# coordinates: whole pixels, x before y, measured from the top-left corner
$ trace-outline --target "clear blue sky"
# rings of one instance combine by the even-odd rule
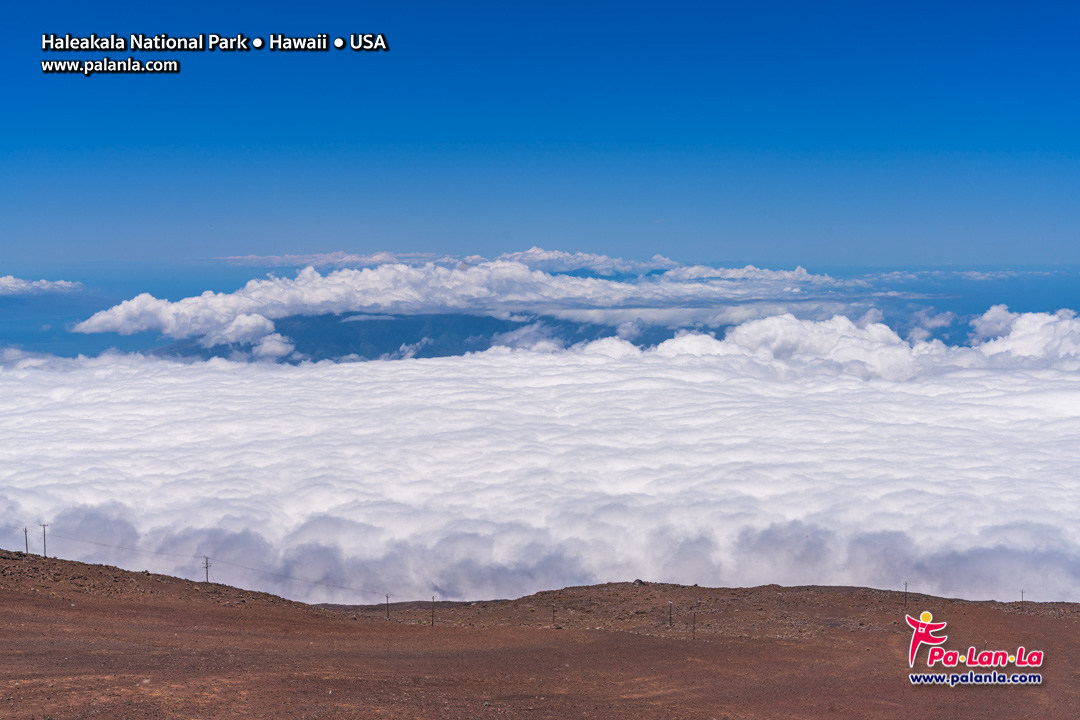
[[[683,261],[752,262],[773,266],[1080,263],[1080,10],[1076,3],[781,3],[760,2],[460,3],[116,3],[61,2],[8,11],[1,34],[5,108],[0,119],[0,274],[63,260],[159,260],[229,255],[381,250],[495,254],[534,246],[636,257],[662,253]],[[39,36],[49,33],[290,34],[385,32],[389,53],[149,53],[115,52],[43,53]],[[42,74],[42,59],[103,57],[179,58],[180,75],[80,77]]]

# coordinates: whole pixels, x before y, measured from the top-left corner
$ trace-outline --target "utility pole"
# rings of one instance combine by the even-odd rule
[[[28,530],[25,526],[24,529],[24,535],[25,553],[29,555],[28,544]]]
[[[204,565],[206,582],[209,583],[209,578],[208,573],[210,565],[209,561],[208,556],[204,556]]]
[[[390,596],[387,594],[385,595],[386,599],[386,619],[388,620],[390,619],[389,598]]]
[[[673,626],[673,602],[669,600],[669,628]]]
[[[46,530],[48,525],[49,524],[40,524],[43,529],[43,550],[42,557],[47,558]]]
[[[1021,604],[1021,610],[1023,614],[1024,608],[1024,589],[1022,589],[1021,592],[1022,599]]]
[[[908,587],[908,583],[906,580],[904,583],[904,605],[905,611],[907,608],[907,599]]]
[[[433,594],[432,598],[431,615],[431,626],[434,627],[435,611],[435,597]]]
[[[552,605],[552,625],[554,628],[556,621],[556,610],[555,603],[553,600]]]
[[[696,611],[693,612],[692,640],[696,640]]]

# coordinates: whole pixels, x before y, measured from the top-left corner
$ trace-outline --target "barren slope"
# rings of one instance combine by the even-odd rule
[[[909,612],[930,611],[949,624],[950,647],[1011,648],[1021,645],[1046,651],[1041,687],[913,687],[909,681],[903,594],[855,588],[704,588],[644,583],[568,588],[510,601],[435,604],[435,627],[430,626],[432,603],[392,603],[388,622],[385,606],[315,607],[225,586],[0,551],[0,718],[93,718],[640,717],[687,718],[858,717],[1008,717],[1071,718],[1080,716],[1080,606],[1068,604],[995,604],[909,596]]]

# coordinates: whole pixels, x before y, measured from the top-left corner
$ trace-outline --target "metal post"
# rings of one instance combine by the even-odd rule
[[[669,628],[673,626],[673,604],[670,600],[669,603]]]
[[[908,587],[908,583],[906,580],[904,583],[904,605],[905,611],[907,608],[907,601]]]
[[[693,622],[692,639],[696,641],[696,611],[694,611],[693,614]]]
[[[24,535],[25,553],[29,555],[28,544],[28,530],[25,526],[24,529]]]
[[[49,524],[40,524],[43,529],[43,550],[42,557],[47,559],[46,529]]]
[[[556,621],[556,611],[555,602],[552,602],[552,625],[554,628]]]
[[[390,618],[389,601],[389,597],[390,597],[387,593],[386,596],[386,619],[389,620]]]
[[[432,598],[431,615],[431,626],[434,627],[435,611],[435,597],[433,594]]]

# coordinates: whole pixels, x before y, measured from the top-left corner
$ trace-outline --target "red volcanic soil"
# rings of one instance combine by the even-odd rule
[[[722,718],[870,718],[936,717],[1080,718],[1080,606],[1073,604],[1002,604],[909,595],[909,613],[928,611],[947,623],[948,649],[1014,649],[1018,646],[1045,651],[1041,686],[916,687],[910,683],[907,653],[911,632],[904,622],[903,593],[854,588],[812,587],[705,588],[634,582],[562,589],[510,601],[435,604],[435,627],[430,626],[431,603],[391,603],[388,621],[385,606],[318,607],[226,586],[0,551],[0,717],[7,718]],[[915,667],[925,670],[925,647]]]

